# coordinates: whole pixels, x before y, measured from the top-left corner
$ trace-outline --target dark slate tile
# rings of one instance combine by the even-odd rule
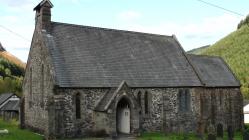
[[[52,22],[52,26],[51,35],[43,34],[48,43],[46,45],[49,47],[55,69],[57,84],[62,87],[116,87],[124,80],[132,87],[157,87],[202,86],[195,72],[189,63],[184,54],[183,50],[174,37],[134,32],[100,28]]]

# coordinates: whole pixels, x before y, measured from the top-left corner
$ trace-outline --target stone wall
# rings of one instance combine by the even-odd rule
[[[164,93],[166,93],[166,90],[164,89],[149,89],[135,88],[137,89],[133,89],[132,92],[136,97],[138,100],[138,95],[140,91],[141,96],[140,107],[141,107],[140,116],[140,127],[141,131],[161,131],[162,127],[162,122],[163,118],[162,114],[163,106],[163,102],[162,98]],[[145,93],[146,91],[149,95],[149,101],[148,105],[149,109],[147,114],[146,115],[145,108]]]
[[[95,111],[95,108],[100,101],[103,97],[110,89],[108,88],[93,88],[91,89],[85,88],[83,89],[60,89],[56,90],[56,94],[54,97],[55,103],[55,120],[57,120],[55,123],[55,130],[58,137],[77,137],[92,136],[96,135],[100,136],[107,135],[116,135],[116,116],[115,106],[116,102],[114,101],[110,106],[112,111],[106,112],[99,112]],[[76,114],[75,98],[78,93],[80,94],[81,102],[81,118],[76,120]],[[133,124],[139,121],[138,119],[131,119]],[[136,111],[132,111],[135,116],[139,116]],[[117,95],[116,99],[118,99],[123,95]],[[135,129],[132,131],[136,131]],[[135,126],[137,125],[132,125]]]
[[[200,124],[205,131],[209,121],[213,120],[216,128],[218,124],[223,124],[224,131],[228,129],[228,124],[232,126],[234,130],[241,130],[243,123],[243,114],[242,110],[243,106],[242,104],[243,100],[239,88],[152,88],[146,88],[141,89],[137,88],[132,90],[136,97],[139,92],[142,92],[141,105],[142,110],[140,122],[142,131],[152,132],[152,131],[175,132],[200,132]],[[186,112],[179,110],[179,99],[178,95],[180,89],[189,89],[191,97],[190,110]],[[144,114],[144,94],[147,90],[151,95],[150,102],[150,111],[149,115]],[[203,106],[203,110],[201,113],[201,106]]]
[[[98,119],[94,118],[100,116],[96,114],[95,115],[94,109],[100,100],[105,94],[109,89],[102,88],[90,89],[84,88],[86,89],[58,89],[54,98],[56,99],[55,102],[55,114],[57,122],[55,122],[55,128],[57,135],[57,136],[64,137],[78,137],[90,135],[95,135],[93,134],[92,134],[96,128],[95,124]],[[76,119],[76,115],[75,98],[76,94],[79,94],[81,99],[81,114],[81,118],[80,119]]]
[[[141,117],[140,121],[141,127],[141,131],[150,132],[160,131],[165,132],[189,132],[194,130],[196,126],[197,112],[195,105],[197,102],[195,96],[195,94],[191,88],[190,91],[191,99],[190,106],[190,111],[186,112],[181,112],[179,109],[178,91],[182,88],[147,88],[139,89],[141,88],[136,88],[133,92],[137,98],[139,91],[142,92],[141,105],[142,110],[141,113]],[[150,109],[149,114],[145,114],[144,109],[144,93],[147,92],[151,95],[150,96],[149,101],[151,102],[149,105]]]
[[[239,89],[233,88],[169,88],[128,88],[119,92],[113,100],[108,110],[103,112],[96,111],[95,108],[107,92],[111,90],[110,88],[88,88],[76,89],[56,88],[53,96],[48,97],[50,104],[45,104],[45,109],[41,108],[38,101],[39,94],[34,94],[38,96],[35,99],[36,103],[26,111],[28,115],[25,123],[35,128],[41,126],[40,129],[49,129],[46,131],[54,131],[51,133],[58,137],[82,137],[91,136],[116,135],[116,106],[120,98],[124,96],[129,96],[129,99],[135,107],[131,111],[131,133],[136,134],[142,132],[163,132],[167,133],[172,132],[195,132],[202,133],[206,132],[207,127],[211,121],[215,125],[222,124],[225,131],[229,124],[234,129],[240,129],[243,123],[242,108],[242,97]],[[183,111],[179,109],[180,105],[179,100],[179,91],[189,89],[190,99],[189,111]],[[80,94],[80,100],[81,118],[76,119],[76,94]],[[42,111],[46,115],[44,120],[34,116],[35,112],[34,110]],[[149,95],[148,102],[149,110],[147,114],[145,111],[145,95],[146,91]],[[139,102],[138,100],[138,95],[139,91],[141,95]],[[28,100],[29,95],[26,95],[26,103]],[[49,106],[46,113],[46,105],[50,105]],[[45,126],[48,121],[49,125]],[[29,107],[27,104],[25,107]],[[45,124],[39,124],[45,122]]]
[[[207,132],[207,128],[210,123],[215,126],[216,129],[219,123],[223,126],[223,130],[225,131],[229,128],[227,127],[230,126],[235,130],[241,130],[243,125],[243,100],[242,95],[239,88],[204,88],[206,89],[200,88],[196,88],[195,91],[199,97],[198,119],[198,123],[197,132],[201,132],[202,133]]]
[[[93,110],[102,98],[110,89],[59,89],[56,94],[54,98],[59,100],[55,101],[56,108],[58,109],[59,115],[57,113],[58,121],[56,124],[61,124],[56,127],[57,133],[61,136],[67,137],[84,136],[97,133],[101,131],[111,135],[116,132],[115,101],[111,108],[111,113],[103,112],[97,112]],[[178,111],[178,89],[170,88],[146,88],[148,89],[140,88],[135,88],[131,90],[132,95],[136,101],[138,92],[142,92],[141,101],[141,105],[137,107],[136,111],[133,111],[136,119],[136,116],[140,116],[139,119],[131,120],[135,123],[137,122],[140,124],[139,129],[143,132],[152,132],[161,131],[168,132],[189,131],[193,131],[196,126],[196,118],[196,110],[195,106],[191,104],[191,111],[182,113]],[[76,119],[75,114],[75,95],[80,92],[81,98],[81,119]],[[150,94],[149,102],[149,113],[145,115],[144,106],[144,93],[147,92]],[[195,96],[191,89],[191,96],[192,104],[196,102]],[[117,95],[117,99],[123,95]],[[140,115],[138,114],[138,110],[140,110]]]
[[[53,92],[53,85],[54,87],[53,80],[54,82],[53,74],[54,74],[52,65],[51,64],[51,57],[50,59],[48,50],[43,43],[42,39],[41,38],[41,34],[42,33],[37,30],[35,30],[32,42],[29,56],[26,69],[23,85],[23,90],[24,110],[22,114],[23,118],[22,119],[23,124],[21,124],[25,127],[30,128],[41,133],[42,133],[46,132],[49,128],[48,123],[48,101],[51,96],[52,98]],[[42,69],[43,66],[43,71]],[[31,79],[32,76],[32,81]],[[43,86],[42,84],[43,81]]]

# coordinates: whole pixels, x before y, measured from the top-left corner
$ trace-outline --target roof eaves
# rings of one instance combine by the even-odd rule
[[[116,89],[113,95],[109,101],[104,108],[104,110],[108,110],[107,109],[111,103],[112,101],[120,90],[123,88],[121,87],[127,86],[128,88],[128,86],[125,81],[122,81],[118,88]]]
[[[54,59],[52,57],[52,55],[50,49],[51,48],[50,44],[51,45],[54,47],[55,47],[55,43],[52,35],[48,33],[47,32],[46,30],[42,30],[42,34],[41,38],[43,38],[40,40],[43,40],[43,43],[47,49],[50,59]],[[53,60],[52,60],[51,65],[54,74],[51,76],[55,77],[53,79],[54,86],[57,82],[58,84],[58,81],[56,75],[56,70],[54,65],[55,65]],[[50,40],[50,43],[47,41]]]
[[[224,60],[222,57],[218,57],[218,59],[219,59],[224,63],[227,68],[231,73],[237,82],[239,87],[241,87],[241,84],[239,80],[231,69],[228,65]]]
[[[8,95],[7,94],[9,95],[1,102],[0,101],[0,105],[1,105],[10,98],[12,98],[10,97],[16,94],[10,93],[4,93],[0,95],[0,96],[4,94]]]

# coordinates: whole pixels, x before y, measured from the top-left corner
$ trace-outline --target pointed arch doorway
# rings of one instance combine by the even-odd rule
[[[122,98],[118,103],[116,113],[116,124],[117,132],[120,133],[126,134],[130,134],[130,128],[131,112],[130,105],[127,99],[126,98]]]

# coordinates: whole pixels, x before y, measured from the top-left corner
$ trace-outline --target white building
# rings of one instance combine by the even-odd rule
[[[246,106],[245,104],[243,110],[244,114],[244,122],[245,124],[249,124],[249,103],[246,104]]]

